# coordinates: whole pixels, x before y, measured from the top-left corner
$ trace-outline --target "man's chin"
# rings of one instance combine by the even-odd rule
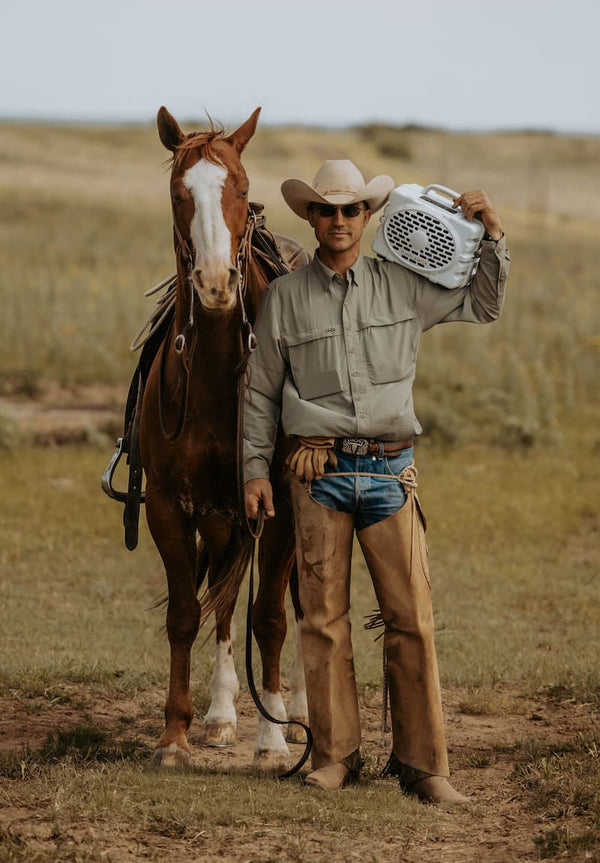
[[[350,237],[345,235],[338,237],[328,237],[327,242],[328,246],[333,250],[340,251],[345,251],[351,248],[354,244]]]

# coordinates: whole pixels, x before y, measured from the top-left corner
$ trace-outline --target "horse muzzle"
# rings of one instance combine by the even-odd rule
[[[215,311],[230,311],[236,306],[238,294],[238,287],[241,275],[238,269],[231,266],[215,272],[203,271],[197,267],[193,269],[192,274],[193,284],[202,305],[205,309]]]

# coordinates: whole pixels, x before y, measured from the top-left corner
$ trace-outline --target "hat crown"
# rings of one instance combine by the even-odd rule
[[[324,197],[332,195],[343,195],[356,196],[365,186],[364,178],[361,173],[351,160],[344,159],[338,160],[326,160],[320,168],[313,180],[313,188]]]

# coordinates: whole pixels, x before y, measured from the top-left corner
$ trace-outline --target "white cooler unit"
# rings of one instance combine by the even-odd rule
[[[481,222],[467,220],[462,211],[452,206],[452,200],[459,197],[459,193],[440,185],[431,184],[425,187],[415,184],[403,184],[392,191],[383,213],[373,245],[373,251],[385,259],[399,264],[424,276],[429,280],[448,288],[458,288],[469,284],[476,272],[480,257],[481,243],[485,230]]]

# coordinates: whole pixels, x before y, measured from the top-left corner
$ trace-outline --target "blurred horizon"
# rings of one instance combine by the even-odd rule
[[[324,123],[304,121],[294,121],[280,122],[264,120],[261,115],[260,124],[262,128],[276,130],[307,130],[341,132],[369,128],[387,128],[399,131],[417,131],[453,135],[530,135],[566,137],[583,137],[596,138],[600,137],[600,128],[596,131],[573,128],[558,128],[538,126],[499,125],[490,127],[448,126],[424,123],[416,121],[394,122],[389,120],[373,118],[354,122]],[[24,125],[52,127],[74,127],[141,128],[154,127],[156,123],[156,115],[159,105],[154,115],[144,118],[130,118],[117,116],[87,117],[36,115],[12,115],[0,116],[0,125]],[[208,124],[206,115],[186,113],[175,116],[181,126],[200,128]],[[212,114],[212,118],[216,124],[232,130],[246,119],[245,115],[227,122],[219,120],[218,115]]]

